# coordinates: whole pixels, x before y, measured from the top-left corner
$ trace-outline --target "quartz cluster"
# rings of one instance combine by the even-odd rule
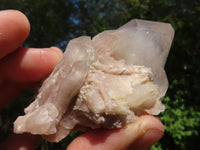
[[[25,116],[19,116],[14,123],[14,133],[20,133],[27,132],[40,135],[52,142],[58,142],[68,135],[71,130],[80,130],[84,131],[101,127],[110,128],[118,128],[127,123],[132,122],[141,115],[146,114],[156,115],[165,110],[165,108],[161,101],[165,94],[168,87],[168,83],[164,67],[174,35],[174,31],[170,24],[150,21],[140,20],[134,19],[116,30],[105,31],[97,35],[92,39],[88,36],[83,36],[70,41],[63,56],[58,64],[50,75],[43,83],[34,102],[29,105],[25,110]]]

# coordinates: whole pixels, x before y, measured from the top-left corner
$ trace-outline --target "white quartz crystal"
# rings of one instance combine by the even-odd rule
[[[80,130],[84,131],[91,129],[102,127],[109,128],[118,128],[127,123],[132,122],[141,115],[146,114],[156,115],[165,110],[165,108],[161,101],[165,94],[168,87],[168,83],[164,67],[174,35],[174,31],[170,24],[164,23],[140,20],[132,20],[118,29],[114,30],[105,31],[99,34],[92,39],[87,36],[83,36],[70,41],[61,60],[49,77],[44,81],[34,102],[25,109],[25,115],[18,117],[14,124],[14,132],[19,133],[28,132],[34,134],[39,134],[50,141],[54,142],[58,142],[68,135],[71,130]]]

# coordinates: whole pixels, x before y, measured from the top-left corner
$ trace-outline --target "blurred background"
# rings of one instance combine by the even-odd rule
[[[69,40],[76,37],[83,35],[93,36],[104,30],[115,29],[134,18],[164,22],[170,23],[175,30],[175,36],[171,50],[165,68],[168,76],[169,84],[169,88],[163,102],[167,108],[165,112],[161,113],[158,117],[163,122],[166,131],[164,136],[160,141],[150,148],[150,150],[196,150],[200,149],[199,143],[200,139],[200,58],[200,0],[122,0],[48,0],[0,0],[0,10],[11,9],[16,9],[21,11],[29,18],[31,25],[31,31],[30,35],[23,46],[34,47],[45,47],[56,46],[64,50]],[[33,99],[33,89],[28,89],[18,98],[7,107],[0,111],[0,141],[4,140],[8,134],[12,133],[13,123],[17,116],[23,114],[23,110]],[[44,140],[41,144],[38,150],[60,150],[65,149],[68,144],[81,132],[73,132],[58,144],[50,143]]]

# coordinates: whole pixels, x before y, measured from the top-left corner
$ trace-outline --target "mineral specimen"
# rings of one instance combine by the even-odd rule
[[[125,124],[133,121],[143,114],[157,115],[165,109],[161,101],[168,87],[168,83],[164,67],[174,35],[174,31],[170,24],[140,20],[133,20],[116,30],[105,31],[99,34],[92,39],[87,36],[83,36],[70,41],[60,62],[55,68],[48,78],[44,81],[34,102],[25,109],[25,116],[18,117],[14,124],[14,132],[19,133],[28,132],[34,134],[39,134],[50,141],[54,142],[58,142],[66,136],[72,130],[81,130],[85,131],[91,129],[102,127],[109,128],[119,128]]]

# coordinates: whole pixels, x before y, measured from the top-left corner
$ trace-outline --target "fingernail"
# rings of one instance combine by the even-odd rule
[[[62,52],[59,48],[55,47],[50,47],[50,49],[51,49],[60,57],[61,57],[63,53]]]
[[[157,141],[161,139],[164,133],[165,132],[158,130],[154,129],[150,129],[152,130],[149,130],[142,136],[136,140],[133,144],[134,145],[131,145],[130,149],[146,150],[147,149],[157,142]]]

